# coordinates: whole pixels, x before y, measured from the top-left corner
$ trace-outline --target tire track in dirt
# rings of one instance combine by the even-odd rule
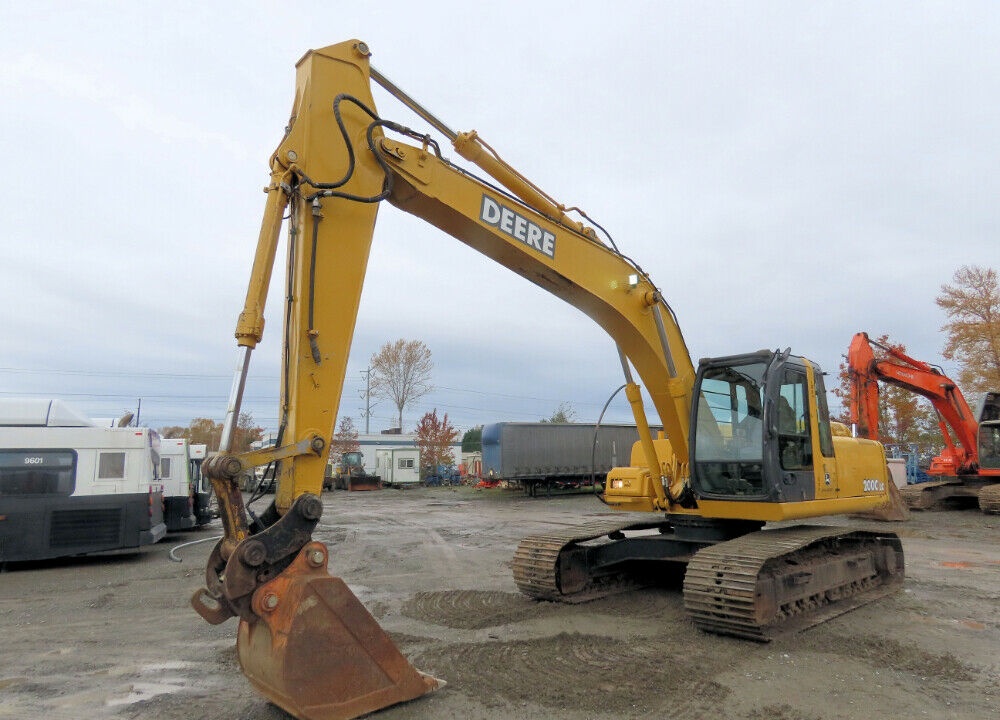
[[[878,635],[872,635],[859,638],[843,636],[832,633],[806,633],[799,636],[798,641],[800,649],[807,649],[817,652],[834,653],[839,656],[858,659],[879,667],[883,667],[928,678],[936,678],[949,682],[969,682],[975,680],[978,674],[977,669],[963,662],[951,653],[935,654],[926,651],[913,644]]]
[[[630,591],[598,599],[592,602],[566,607],[577,609],[581,612],[626,617],[633,619],[650,619],[661,620],[666,624],[675,622],[680,623],[690,623],[684,610],[682,597],[679,592],[663,589],[644,588]]]
[[[456,591],[419,592],[403,604],[401,612],[411,618],[456,629],[480,629],[522,621],[550,614],[559,607],[553,603],[537,602],[519,594],[495,591],[460,590]]]
[[[418,666],[436,676],[453,680],[455,688],[474,693],[477,700],[489,707],[515,707],[529,703],[555,709],[580,710],[603,715],[637,716],[669,709],[672,718],[702,718],[715,714],[731,690],[710,679],[715,673],[712,662],[703,656],[685,657],[683,670],[667,656],[663,647],[656,647],[640,640],[630,642],[604,636],[562,633],[551,637],[517,641],[457,644],[424,652],[416,658]]]

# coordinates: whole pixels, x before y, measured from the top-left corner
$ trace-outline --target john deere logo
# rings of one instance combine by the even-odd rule
[[[526,217],[503,205],[492,198],[484,194],[481,209],[481,220],[485,223],[496,228],[501,232],[538,251],[550,258],[554,258],[556,237]]]

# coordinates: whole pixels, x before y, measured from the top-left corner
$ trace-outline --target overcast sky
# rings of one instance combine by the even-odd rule
[[[956,369],[941,358],[943,316],[933,299],[961,264],[1000,266],[1000,5],[993,2],[507,2],[309,2],[259,3],[0,2],[0,140],[6,179],[0,198],[1,397],[61,397],[96,418],[117,415],[141,402],[143,423],[162,428],[204,415],[221,421],[237,352],[233,338],[263,211],[268,158],[281,137],[292,99],[295,63],[306,50],[358,37],[371,45],[374,65],[456,130],[476,129],[504,158],[566,205],[582,206],[651,276],[675,310],[693,358],[788,346],[834,372],[854,332],[887,333],[918,358]],[[403,414],[407,429],[435,406],[461,428],[504,420],[539,420],[568,402],[582,421],[593,421],[622,378],[613,342],[584,315],[425,224],[387,205],[380,212],[341,411],[363,428],[362,372],[381,343],[401,337],[422,340],[433,350],[435,391]],[[245,406],[271,430],[277,421],[280,297],[271,296],[265,340],[255,354]],[[381,116],[421,127],[400,105],[376,91]],[[391,426],[396,409],[383,400],[373,410],[372,431]],[[628,406],[619,396],[607,419],[630,421]]]

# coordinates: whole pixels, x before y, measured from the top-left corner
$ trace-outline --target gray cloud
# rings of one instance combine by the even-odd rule
[[[107,416],[143,397],[144,416],[154,425],[182,424],[198,414],[222,418],[235,353],[232,332],[243,298],[262,208],[268,156],[280,138],[291,101],[294,63],[306,49],[356,36],[370,42],[377,66],[455,128],[477,129],[509,161],[564,203],[585,207],[652,276],[675,309],[694,358],[788,345],[834,372],[854,331],[887,332],[919,358],[940,363],[942,317],[932,299],[960,264],[997,265],[998,187],[998,12],[994,4],[832,3],[576,3],[573,12],[537,3],[525,8],[388,2],[375,7],[295,5],[279,19],[265,3],[235,15],[191,2],[165,7],[33,4],[3,9],[7,40],[0,54],[0,145],[8,164],[8,187],[0,196],[5,226],[0,250],[0,302],[6,308],[0,394],[63,395],[93,415]],[[386,206],[380,213],[342,408],[358,420],[360,372],[381,342],[399,337],[422,338],[434,351],[436,390],[407,416],[438,407],[463,426],[503,419],[538,419],[566,400],[592,420],[622,375],[610,340],[584,316],[429,227]],[[266,425],[276,421],[280,277],[272,283],[267,336],[257,355],[248,395],[253,414]],[[407,112],[377,93],[383,115],[420,126]],[[616,403],[611,413],[626,420],[629,411]]]

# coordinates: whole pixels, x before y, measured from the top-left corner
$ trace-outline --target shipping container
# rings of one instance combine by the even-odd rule
[[[535,495],[542,491],[588,487],[593,479],[602,484],[610,468],[629,462],[633,444],[639,439],[636,427],[629,425],[602,425],[597,429],[594,424],[529,423],[504,422],[485,425],[482,434],[482,476],[484,480],[501,480],[522,485],[529,494]]]

